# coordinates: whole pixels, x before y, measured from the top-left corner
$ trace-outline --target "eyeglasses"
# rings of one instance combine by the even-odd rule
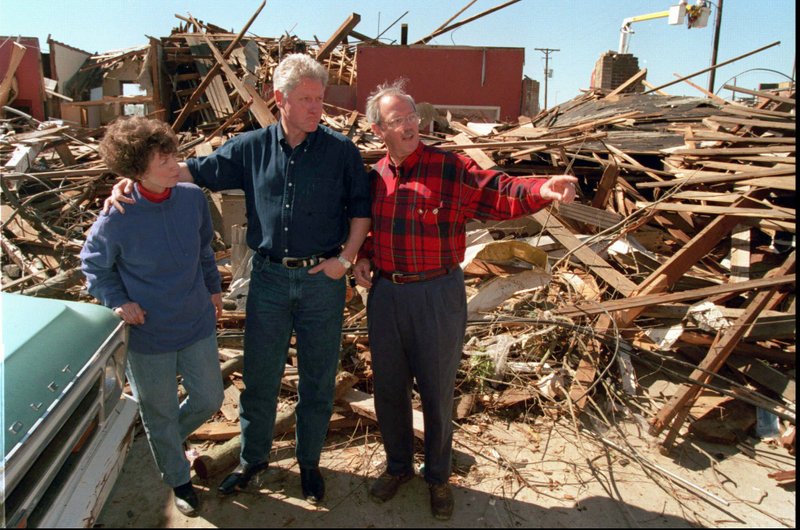
[[[415,112],[411,113],[404,117],[399,117],[388,120],[384,122],[388,128],[397,129],[403,125],[407,123],[412,126],[418,126],[420,122],[420,116]]]

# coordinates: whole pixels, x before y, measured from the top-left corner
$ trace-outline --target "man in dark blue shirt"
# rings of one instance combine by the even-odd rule
[[[280,123],[234,137],[209,157],[187,160],[187,167],[195,183],[213,190],[244,189],[247,214],[247,244],[255,250],[246,311],[243,378],[246,387],[241,395],[239,412],[242,431],[241,465],[217,488],[223,495],[245,486],[253,475],[266,467],[271,446],[279,390],[292,331],[296,332],[299,379],[296,432],[296,449],[304,497],[313,502],[322,501],[325,485],[317,466],[332,410],[336,370],[338,365],[345,292],[345,275],[370,227],[370,194],[367,176],[357,147],[346,137],[319,124],[328,72],[308,55],[294,54],[283,60],[273,75],[276,103],[280,111]]]
[[[256,474],[266,469],[271,448],[280,384],[293,331],[296,335],[299,381],[296,414],[296,456],[300,467],[303,496],[313,504],[322,500],[325,490],[318,463],[333,407],[333,393],[339,356],[346,285],[344,275],[353,262],[370,226],[370,187],[358,148],[345,136],[319,124],[328,71],[307,54],[289,54],[273,73],[274,94],[280,113],[279,123],[234,137],[208,157],[187,160],[180,164],[180,178],[212,190],[241,189],[245,192],[248,246],[255,251],[246,308],[243,379],[246,387],[240,398],[241,443],[240,464],[217,488],[223,496],[244,488]]]

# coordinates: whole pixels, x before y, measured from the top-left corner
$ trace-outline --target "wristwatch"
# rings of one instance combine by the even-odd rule
[[[344,257],[341,255],[337,255],[337,260],[344,266],[345,270],[349,270],[352,266],[352,263]]]

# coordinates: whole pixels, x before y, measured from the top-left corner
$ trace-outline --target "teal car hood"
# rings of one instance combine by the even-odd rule
[[[121,321],[110,309],[94,304],[39,298],[0,292],[0,307],[2,322],[0,340],[3,362],[0,384],[0,395],[2,399],[3,463],[14,447],[25,439],[50,410],[57,406],[59,400],[78,377],[83,368]]]

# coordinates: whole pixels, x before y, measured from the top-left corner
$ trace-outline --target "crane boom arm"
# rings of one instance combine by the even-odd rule
[[[670,16],[670,11],[668,10],[637,16],[629,17],[623,20],[620,30],[620,37],[618,53],[622,54],[627,52],[629,36],[632,32],[631,28],[631,24],[635,22],[639,22],[661,18],[665,18]]]

